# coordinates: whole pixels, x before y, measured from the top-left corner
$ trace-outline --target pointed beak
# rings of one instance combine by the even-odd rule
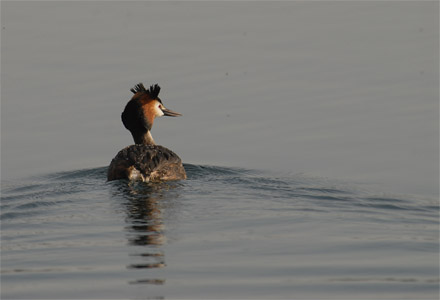
[[[182,116],[182,114],[175,112],[164,107],[162,107],[162,110],[165,116],[171,116],[173,117]]]

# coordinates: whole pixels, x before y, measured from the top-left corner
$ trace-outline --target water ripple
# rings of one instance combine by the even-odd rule
[[[438,270],[433,267],[438,261],[439,244],[438,239],[438,200],[412,195],[389,195],[359,188],[355,184],[303,175],[282,176],[257,170],[185,164],[189,180],[184,181],[157,183],[130,183],[125,180],[106,182],[106,168],[96,168],[51,174],[2,185],[1,219],[2,225],[2,287],[11,285],[25,289],[24,284],[38,284],[48,290],[53,282],[67,282],[73,286],[80,286],[86,281],[97,281],[97,289],[114,287],[121,291],[129,286],[138,288],[179,289],[183,286],[193,289],[204,287],[215,289],[242,288],[261,288],[306,289],[313,278],[313,288],[343,290],[348,287],[360,288],[378,284],[391,290],[397,285],[418,285],[430,292],[438,286]]]

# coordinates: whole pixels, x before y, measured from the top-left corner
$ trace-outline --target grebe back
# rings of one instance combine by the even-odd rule
[[[181,116],[181,114],[165,108],[161,100],[158,96],[160,88],[157,84],[150,86],[149,91],[140,83],[130,90],[134,94],[132,98],[127,104],[121,116],[122,121],[124,125],[132,134],[135,144],[122,149],[112,160],[108,169],[107,177],[109,181],[119,179],[139,180],[147,182],[150,181],[171,180],[186,179],[186,174],[180,158],[172,151],[162,146],[155,144],[150,132],[155,118],[162,116]]]

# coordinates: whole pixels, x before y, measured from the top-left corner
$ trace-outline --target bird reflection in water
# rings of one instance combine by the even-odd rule
[[[174,183],[165,183],[147,184],[140,182],[131,182],[127,185],[123,186],[123,193],[127,200],[125,204],[125,210],[127,215],[126,224],[127,238],[129,245],[136,246],[136,250],[141,250],[131,254],[129,256],[139,257],[142,262],[129,264],[127,269],[157,269],[165,267],[165,257],[161,246],[166,243],[166,237],[164,234],[163,214],[166,205],[178,195],[172,191],[178,186]],[[142,284],[163,285],[166,279],[151,278],[132,280],[128,282],[131,284]]]

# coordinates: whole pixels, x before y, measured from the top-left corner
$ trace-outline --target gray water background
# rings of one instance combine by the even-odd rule
[[[182,118],[159,118],[153,129],[153,136],[159,143],[176,151],[186,162],[276,170],[295,174],[304,172],[318,176],[355,180],[378,185],[392,191],[438,195],[439,138],[438,133],[439,96],[438,83],[438,4],[434,2],[256,2],[165,2],[122,2],[2,2],[2,111],[2,179],[16,178],[47,172],[107,165],[117,151],[132,142],[130,135],[121,124],[120,113],[131,94],[128,89],[140,81],[147,84],[159,83],[162,87],[161,97],[167,106],[184,114]]]
[[[2,213],[2,298],[134,298],[138,297],[203,298],[308,298],[436,298],[438,294],[439,67],[438,2],[341,2],[25,2],[1,1],[1,145]],[[129,88],[139,82],[162,85],[161,98],[166,106],[184,114],[180,118],[158,118],[152,132],[156,141],[180,154],[191,176],[187,182],[155,187],[130,187],[123,183],[105,183],[105,167],[117,151],[133,142],[120,121],[120,113],[131,95]],[[148,238],[136,244],[131,237],[148,236],[160,232],[158,244]],[[145,213],[130,215],[132,207]],[[156,211],[166,217],[155,218]]]
[[[299,175],[284,177],[253,170],[185,164],[189,180],[156,185],[128,184],[123,181],[104,182],[106,167],[49,174],[4,187],[2,195],[1,292],[2,299],[437,299],[439,292],[438,202],[431,198],[381,194],[342,182]]]

